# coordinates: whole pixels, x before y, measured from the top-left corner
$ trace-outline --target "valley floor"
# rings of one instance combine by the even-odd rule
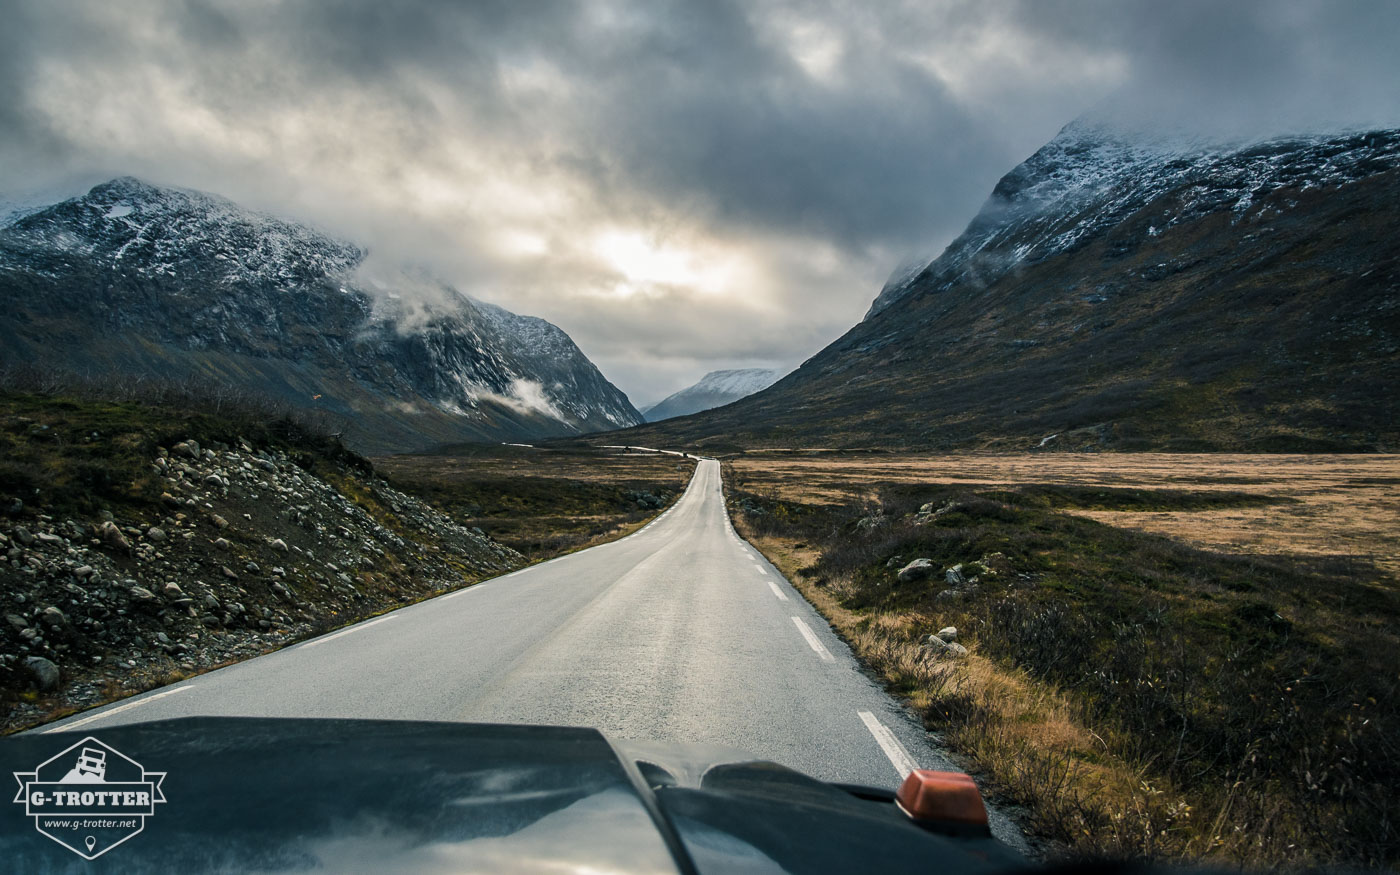
[[[1400,857],[1400,773],[1400,542],[1400,456],[1046,454],[930,456],[816,452],[756,452],[725,460],[736,524],[828,619],[858,655],[1006,800],[1026,806],[1032,828],[1065,852],[1258,865],[1295,864],[1394,865]]]

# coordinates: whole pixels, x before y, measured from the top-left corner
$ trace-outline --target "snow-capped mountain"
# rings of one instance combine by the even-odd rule
[[[763,390],[775,383],[785,372],[781,370],[750,368],[711,371],[696,383],[671,395],[642,411],[647,421],[653,422],[694,413],[728,404]]]
[[[363,249],[296,223],[256,213],[216,196],[119,178],[47,209],[29,210],[0,227],[0,362],[83,371],[215,380],[261,390],[297,404],[330,411],[347,418],[347,440],[369,451],[413,449],[447,441],[533,438],[618,428],[643,421],[640,415],[557,326],[472,299],[428,276],[372,275]]]
[[[1264,211],[1280,209],[1266,203],[1267,195],[1284,190],[1306,191],[1339,186],[1396,166],[1400,132],[1392,131],[1287,138],[1245,143],[1214,143],[1197,139],[1151,138],[1117,129],[1108,123],[1083,119],[1066,126],[1060,134],[1001,180],[976,219],[939,257],[914,270],[907,266],[895,272],[872,304],[871,316],[913,290],[932,294],[964,283],[983,284],[1008,271],[1024,268],[1084,246],[1135,216],[1144,235],[1153,236],[1211,214],[1229,215],[1231,223],[1258,221]],[[1141,213],[1157,199],[1173,191],[1182,194],[1150,215]]]
[[[1336,132],[1242,144],[1171,140],[1082,120],[1071,125],[1001,180],[978,215],[942,254],[916,270],[897,269],[862,322],[767,392],[693,418],[643,427],[631,441],[790,445],[1042,449],[1400,449],[1400,292],[1400,131]]]

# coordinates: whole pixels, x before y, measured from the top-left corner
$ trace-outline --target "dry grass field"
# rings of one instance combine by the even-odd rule
[[[1025,806],[1029,827],[1058,853],[1249,866],[1332,865],[1393,868],[1400,856],[1400,569],[1400,457],[1328,455],[901,455],[769,452],[727,458],[726,476],[737,524],[829,619],[867,665],[1005,800]],[[945,626],[955,626],[968,654],[955,658],[925,640]],[[932,561],[931,576],[900,582],[895,573],[915,557]],[[964,586],[944,574],[956,566],[969,581]]]
[[[494,539],[537,561],[617,537],[639,526],[681,494],[694,469],[694,462],[673,457],[587,448],[543,448],[465,444],[462,448],[430,454],[386,456],[373,459],[376,470],[399,487],[429,500],[464,525],[478,527]]]
[[[736,481],[745,488],[797,501],[844,504],[856,500],[875,500],[879,489],[891,483],[940,483],[973,487],[1013,488],[1028,484],[1181,491],[1220,490],[1291,499],[1295,502],[1246,507],[1149,511],[1074,509],[1070,511],[1116,526],[1161,534],[1206,548],[1233,553],[1360,560],[1374,564],[1393,580],[1400,580],[1400,455],[1081,454],[961,455],[938,456],[820,453],[752,453],[724,460]]]

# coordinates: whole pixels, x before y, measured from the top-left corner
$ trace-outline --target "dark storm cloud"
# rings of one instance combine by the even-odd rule
[[[369,244],[379,256],[429,262],[470,293],[559,322],[639,402],[659,397],[714,366],[796,364],[857,320],[888,271],[907,255],[929,256],[960,231],[1000,175],[1087,108],[1158,127],[1183,123],[1217,135],[1256,135],[1321,125],[1400,125],[1394,38],[1400,31],[1400,5],[1302,0],[1155,3],[1112,0],[931,0],[927,2],[346,2],[0,2],[0,193],[120,172],[223,193],[252,205],[301,217]]]

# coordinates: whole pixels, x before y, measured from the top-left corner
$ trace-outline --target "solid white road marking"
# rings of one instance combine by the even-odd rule
[[[302,645],[302,648],[310,648],[327,642],[337,638],[395,618],[395,615],[390,614],[367,622],[355,625],[328,635],[317,638]]]
[[[768,580],[768,584],[777,598],[782,601],[788,601],[788,598],[774,582]]]
[[[860,711],[858,714],[895,769],[901,780],[918,767],[907,751],[889,729],[884,726],[870,711]]]
[[[146,696],[134,701],[105,710],[100,713],[71,722],[64,725],[51,727],[40,730],[40,734],[71,730],[103,718],[120,713],[158,699],[189,689],[189,685],[183,685]]]
[[[813,631],[803,620],[797,617],[791,617],[792,620],[802,635],[809,645],[819,656],[824,661],[834,661],[834,657],[826,647],[822,644]]]

